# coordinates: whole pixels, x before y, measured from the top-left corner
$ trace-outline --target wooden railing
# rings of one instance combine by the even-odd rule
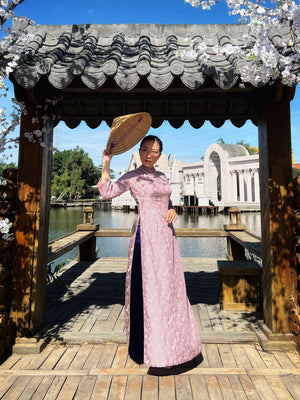
[[[75,231],[63,237],[53,241],[48,244],[48,262],[51,262],[57,258],[70,251],[75,247],[80,246],[84,243],[86,244],[94,238],[94,231]]]
[[[206,229],[184,228],[176,228],[175,231],[177,237],[228,237],[228,233],[221,229]],[[131,237],[131,229],[104,229],[102,228],[95,232],[95,237]]]
[[[79,249],[78,259],[82,261],[88,261],[96,259],[96,237],[131,237],[131,229],[115,229],[99,228],[99,225],[93,225],[93,212],[89,206],[85,211],[83,224],[77,226],[77,231],[65,236],[50,243],[48,247],[48,262],[50,262],[71,250],[78,245]],[[227,237],[227,256],[229,260],[246,260],[245,249],[257,257],[261,258],[261,243],[260,238],[246,231],[246,226],[233,223],[232,216],[230,213],[230,225],[224,225],[224,229],[207,229],[185,228],[177,228],[175,231],[177,237],[188,237],[192,238],[201,237]],[[236,221],[239,222],[239,217]]]
[[[254,235],[249,232],[245,231],[230,231],[228,237],[228,241],[232,242],[231,243],[231,246],[236,246],[234,247],[239,248],[238,252],[240,253],[240,250],[244,256],[246,250],[248,250],[248,252],[255,255],[256,257],[261,258],[262,256],[262,247],[261,240],[258,236]],[[233,259],[237,259],[237,255],[236,254],[234,258],[232,255]]]

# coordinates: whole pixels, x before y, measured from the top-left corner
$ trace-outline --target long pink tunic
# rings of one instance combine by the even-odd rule
[[[141,253],[144,314],[144,361],[146,365],[154,367],[161,367],[181,364],[192,359],[201,352],[201,342],[193,312],[187,296],[184,276],[176,238],[172,224],[168,224],[166,220],[166,214],[171,205],[170,199],[171,189],[166,177],[163,173],[142,166],[137,169],[126,173],[115,184],[108,180],[104,183],[98,182],[98,188],[103,198],[110,199],[119,195],[129,189],[138,206],[138,217],[132,229],[132,234],[129,246],[128,263],[126,278],[125,305],[125,320],[127,340],[129,346],[130,328],[130,292],[132,260],[138,221],[140,221]]]

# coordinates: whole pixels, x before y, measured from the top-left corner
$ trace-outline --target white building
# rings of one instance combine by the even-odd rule
[[[207,149],[204,157],[204,161],[183,164],[182,160],[176,160],[176,156],[170,162],[170,155],[162,154],[154,168],[165,173],[169,181],[172,188],[172,194],[171,198],[174,205],[197,206],[206,206],[213,205],[221,208],[225,207],[238,206],[241,210],[254,209],[260,209],[259,178],[259,155],[250,155],[247,149],[243,145],[225,144],[219,144],[213,143]],[[135,208],[135,202],[128,191],[119,197],[112,200],[112,206],[121,208],[125,205],[131,208]],[[128,167],[128,171],[135,169],[141,165],[140,157],[138,152],[133,151]]]

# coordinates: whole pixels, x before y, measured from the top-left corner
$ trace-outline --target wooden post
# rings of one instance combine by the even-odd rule
[[[95,261],[96,259],[96,238],[95,236],[84,242],[79,245],[78,256],[78,260],[81,261]]]
[[[245,252],[245,248],[241,245],[228,236],[227,238],[227,256],[228,260],[246,260]]]
[[[44,126],[41,120],[33,123],[31,118],[37,116],[29,111],[26,115],[22,115],[21,119],[19,153],[18,186],[18,192],[16,201],[15,240],[12,274],[12,294],[11,317],[16,322],[18,336],[27,336],[33,334],[43,323],[46,286],[48,239],[48,233],[50,206],[50,190],[53,126],[52,121],[48,121]],[[39,143],[29,141],[25,133],[45,129],[43,136],[44,147]]]
[[[96,260],[96,238],[95,236],[84,242],[79,245],[78,256],[78,261],[92,261]],[[94,220],[94,211],[93,207],[86,207],[84,210],[83,224],[77,225],[77,230],[82,231],[94,231],[99,230],[100,224],[93,224]]]
[[[290,333],[288,324],[286,308],[290,296],[296,296],[296,266],[295,235],[293,207],[292,169],[291,158],[290,108],[289,103],[293,94],[293,89],[279,86],[281,92],[277,102],[266,99],[261,103],[261,114],[258,122],[259,127],[260,182],[262,233],[263,286],[263,295],[264,319],[266,324],[273,333]],[[285,98],[285,94],[290,96]]]
[[[227,256],[228,260],[244,260],[246,259],[245,252],[245,248],[230,237],[228,235],[227,240]],[[247,230],[245,225],[240,225],[240,212],[239,208],[235,207],[231,207],[229,210],[230,222],[229,224],[224,224],[224,230],[228,232],[231,231],[243,231]],[[235,222],[234,224],[233,217],[233,213],[235,216]]]

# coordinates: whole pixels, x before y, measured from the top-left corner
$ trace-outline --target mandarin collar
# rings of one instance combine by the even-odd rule
[[[139,167],[140,170],[146,173],[154,174],[156,171],[154,167],[152,168],[148,168],[142,165]]]

